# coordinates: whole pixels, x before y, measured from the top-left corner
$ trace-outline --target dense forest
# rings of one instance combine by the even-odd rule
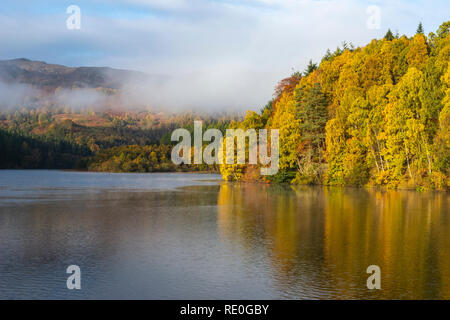
[[[238,165],[221,165],[222,176],[228,180],[254,180],[288,182],[296,184],[357,185],[370,185],[424,189],[445,189],[449,188],[450,108],[450,22],[445,22],[436,32],[425,36],[421,24],[413,37],[395,35],[389,30],[383,39],[373,41],[365,47],[357,48],[345,43],[333,52],[328,51],[318,66],[311,61],[304,72],[297,72],[280,82],[275,92],[274,98],[260,113],[248,112],[243,122],[233,122],[229,127],[238,128],[265,128],[280,129],[280,158],[278,175],[262,178],[252,166]]]
[[[176,128],[184,128],[193,133],[194,118],[202,120],[205,129],[216,128],[224,132],[231,120],[241,119],[240,115],[201,115],[191,112],[172,114],[164,114],[148,112],[95,112],[91,110],[66,110],[51,106],[46,107],[14,109],[0,112],[0,169],[71,169],[116,172],[190,171],[219,171],[218,166],[194,165],[174,166],[170,159],[172,147],[171,134]]]
[[[26,136],[10,131],[0,130],[0,168],[5,169],[5,168],[52,169],[80,168],[81,158],[91,156],[91,151],[87,147],[80,145],[72,144],[61,139],[53,139],[46,137],[32,137]]]

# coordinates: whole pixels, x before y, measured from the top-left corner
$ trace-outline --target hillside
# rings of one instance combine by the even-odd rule
[[[179,167],[173,166],[170,160],[170,155],[172,144],[170,137],[173,130],[181,127],[186,128],[192,132],[194,119],[203,120],[206,128],[217,128],[224,131],[231,120],[237,120],[241,118],[231,114],[222,114],[210,115],[191,113],[183,113],[125,112],[87,112],[77,111],[66,113],[63,108],[49,108],[45,107],[7,111],[0,111],[0,168],[29,169],[37,169],[41,168],[52,169],[88,169],[97,171],[136,172],[190,170],[211,170],[205,166]]]
[[[116,69],[105,67],[67,67],[62,65],[52,64],[20,58],[22,59],[4,60],[0,60],[0,81],[11,84],[16,83],[27,84],[37,88],[44,89],[52,91],[59,87],[64,88],[96,88],[119,89],[126,83],[130,81],[146,81],[152,77],[141,72]]]
[[[369,185],[425,189],[429,188],[446,189],[450,186],[449,170],[450,144],[450,22],[445,22],[437,31],[426,36],[419,32],[413,37],[395,36],[389,31],[384,39],[374,40],[364,47],[353,48],[346,45],[332,52],[328,51],[318,66],[312,63],[304,73],[296,73],[280,82],[273,99],[260,114],[249,112],[243,122],[233,123],[231,127],[280,129],[280,170],[276,176],[262,177],[256,175],[252,167],[241,165],[222,165],[221,171],[224,178],[230,180],[258,180],[299,184],[354,185]]]

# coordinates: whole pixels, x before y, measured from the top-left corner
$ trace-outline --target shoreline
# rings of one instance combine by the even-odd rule
[[[222,178],[220,180],[224,182],[233,183],[258,184],[266,185],[300,187],[325,187],[329,188],[352,189],[366,189],[370,190],[377,189],[384,192],[391,191],[414,191],[419,193],[438,192],[442,192],[446,193],[450,190],[436,189],[431,189],[417,190],[417,188],[411,187],[410,188],[406,187],[389,188],[385,186],[366,185],[360,186],[345,185],[343,186],[320,184],[291,184],[286,182],[280,183],[274,183],[269,181],[253,180],[227,181]],[[8,171],[6,170],[15,171],[38,171],[42,170],[70,172],[89,173],[98,173],[121,174],[168,174],[172,173],[193,174],[210,174],[221,175],[221,172],[211,171],[165,171],[143,172],[122,172],[102,171],[98,171],[78,169],[28,169],[13,168],[9,169],[0,169],[0,171]]]

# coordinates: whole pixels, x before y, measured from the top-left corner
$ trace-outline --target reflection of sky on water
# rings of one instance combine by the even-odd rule
[[[220,175],[191,174],[181,173],[138,173],[134,174],[114,173],[101,173],[66,171],[45,170],[0,170],[0,206],[11,204],[20,204],[38,201],[56,201],[72,199],[77,195],[83,197],[87,195],[94,197],[100,193],[113,191],[118,192],[122,191],[124,192],[132,190],[133,192],[144,191],[155,191],[172,190],[181,187],[198,184],[205,185],[216,185],[219,181]]]

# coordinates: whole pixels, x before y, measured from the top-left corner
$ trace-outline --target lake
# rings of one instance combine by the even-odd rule
[[[281,299],[450,299],[450,213],[448,208],[449,196],[445,192],[383,191],[372,189],[312,187],[222,182],[219,175],[171,173],[125,174],[48,171],[42,170],[18,171],[0,170],[0,299]],[[81,290],[68,290],[66,267],[77,264],[81,270]],[[368,290],[366,284],[369,265],[378,265],[381,271],[381,290]]]

